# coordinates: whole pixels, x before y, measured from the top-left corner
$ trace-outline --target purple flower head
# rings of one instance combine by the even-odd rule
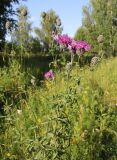
[[[78,50],[78,54],[83,54],[91,49],[91,45],[89,44],[85,41],[76,41],[68,36],[69,35],[54,35],[53,38],[60,46],[63,46],[67,48],[71,53],[76,54]]]
[[[72,41],[71,43],[68,47],[68,48],[71,53],[75,54],[77,49],[77,41],[73,40]]]
[[[85,52],[90,50],[91,48],[91,46],[85,41],[77,41],[77,49],[82,50],[82,48]]]
[[[72,40],[71,44],[68,45],[68,48],[70,52],[75,54],[78,50],[80,54],[82,54],[87,51],[89,51],[91,47],[87,42],[83,41],[78,41]]]
[[[65,47],[69,47],[68,46],[72,41],[72,39],[67,35],[55,35],[54,38],[55,41],[61,45],[64,45]]]
[[[44,74],[44,78],[47,80],[53,80],[54,78],[54,74],[52,70],[49,71]]]

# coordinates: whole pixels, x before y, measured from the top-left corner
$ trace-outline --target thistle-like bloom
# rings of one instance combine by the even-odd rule
[[[71,44],[68,45],[68,50],[69,48],[70,53],[76,54],[77,46],[77,42],[73,40],[72,40]]]
[[[93,66],[97,64],[98,64],[99,60],[100,61],[99,57],[95,56],[91,59],[91,61],[90,65]]]
[[[98,43],[103,43],[104,41],[104,36],[103,35],[99,35],[97,38]]]
[[[72,40],[68,35],[55,35],[54,38],[55,41],[61,45],[65,45],[63,46],[68,47],[69,44],[71,44]]]
[[[27,16],[27,13],[28,15],[27,9],[22,9],[21,11],[21,15],[25,17]]]
[[[77,41],[77,49],[84,49],[85,51],[85,52],[90,50],[91,48],[91,46],[85,41]]]
[[[78,53],[83,54],[83,53],[88,51],[92,48],[91,47],[87,42],[83,41],[77,41],[73,40],[69,46],[68,45],[68,49],[73,53],[76,53],[78,50]]]
[[[54,74],[52,70],[49,71],[44,74],[44,78],[47,80],[53,80],[54,78]]]
[[[65,68],[66,68],[67,71],[70,71],[72,68],[72,63],[70,62],[68,63],[67,63]]]
[[[76,41],[68,36],[69,35],[54,35],[53,38],[58,44],[63,46],[67,48],[71,53],[76,54],[77,51],[79,54],[83,54],[91,49],[91,45],[89,44],[85,41]]]

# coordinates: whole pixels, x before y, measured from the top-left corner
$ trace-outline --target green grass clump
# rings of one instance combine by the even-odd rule
[[[116,107],[117,99],[117,69],[116,71],[117,58],[113,59],[105,60],[93,68],[88,67],[82,68],[74,67],[69,73],[65,70],[56,72],[54,81],[44,81],[41,87],[28,85],[28,81],[26,79],[26,75],[20,69],[16,70],[17,67],[10,67],[8,72],[4,69],[0,85],[3,88],[16,88],[20,86],[25,93],[25,96],[19,98],[17,103],[12,103],[11,101],[7,104],[7,97],[4,97],[3,90],[1,92],[2,97],[4,100],[4,113],[1,114],[0,153],[0,159],[5,160],[51,160],[117,160],[117,129],[116,125],[117,121],[117,105]],[[16,77],[12,78],[13,73],[17,73]],[[10,71],[14,69],[12,73]],[[10,106],[10,102],[12,106]]]

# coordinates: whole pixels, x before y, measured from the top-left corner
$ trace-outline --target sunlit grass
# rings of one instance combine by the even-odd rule
[[[116,110],[115,106],[117,102],[117,90],[116,86],[117,82],[117,69],[116,71],[117,58],[114,59],[104,60],[92,68],[86,65],[84,68],[75,67],[68,73],[65,69],[54,71],[55,76],[54,81],[42,81],[39,86],[35,85],[33,86],[30,82],[30,76],[26,75],[19,67],[17,64],[12,64],[9,69],[2,69],[2,72],[0,80],[0,84],[3,89],[5,88],[5,92],[11,90],[11,93],[5,96],[3,90],[1,90],[0,94],[4,103],[5,114],[2,122],[1,120],[0,154],[0,158],[4,160],[9,159],[25,160],[40,159],[49,160],[49,159],[53,160],[58,157],[62,159],[77,160],[83,159],[92,160],[101,158],[103,152],[106,158],[116,159],[116,144],[117,129],[115,125],[117,121],[116,114]],[[24,97],[19,91],[18,88],[21,88],[25,95]],[[17,90],[16,94],[12,91],[15,87]]]

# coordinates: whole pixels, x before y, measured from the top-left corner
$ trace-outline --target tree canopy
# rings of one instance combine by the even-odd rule
[[[117,40],[117,8],[116,10],[117,4],[117,0],[96,0],[90,0],[90,2],[89,6],[85,6],[83,9],[83,17],[82,26],[76,33],[75,38],[79,38],[80,35],[80,37],[84,38],[91,43],[93,47],[93,51],[97,51],[98,45],[97,38],[99,35],[103,35],[104,37],[104,39],[103,46],[102,46],[106,56],[115,55],[117,51],[117,44],[116,46]],[[78,35],[79,33],[79,36]]]
[[[6,31],[6,27],[4,26],[6,26],[6,22],[14,22],[13,15],[16,13],[13,7],[13,4],[17,4],[21,1],[19,0],[0,0],[0,50],[2,47],[3,43],[5,40]]]

